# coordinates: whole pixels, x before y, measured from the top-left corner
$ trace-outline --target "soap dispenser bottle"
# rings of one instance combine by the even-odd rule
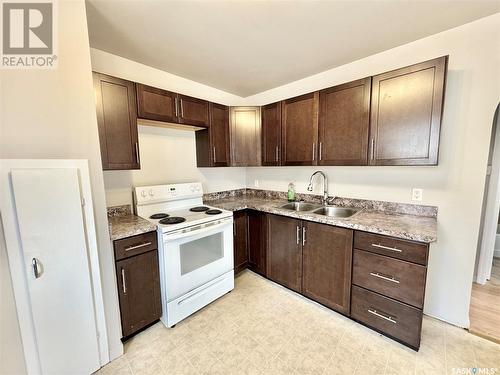
[[[291,202],[295,201],[295,186],[293,182],[290,182],[288,185],[288,192],[287,197],[289,202]]]

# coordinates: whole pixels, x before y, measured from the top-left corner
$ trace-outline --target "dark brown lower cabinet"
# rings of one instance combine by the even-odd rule
[[[267,237],[267,275],[270,279],[287,287],[300,293],[302,289],[302,253],[301,232],[302,224],[300,220],[285,217],[276,215],[266,215]]]
[[[250,269],[262,275],[266,276],[266,263],[265,240],[265,214],[251,210],[247,212],[248,216],[248,265]]]
[[[349,314],[350,305],[351,273],[353,230],[309,222],[303,222],[303,279],[302,290],[303,294],[320,303],[344,314]]]
[[[116,267],[123,336],[127,337],[161,317],[161,301],[159,275],[158,253],[157,249],[134,256],[116,262]]]
[[[353,285],[352,292],[351,317],[373,328],[402,342],[416,350],[419,348],[423,313],[421,310],[376,293],[367,290]]]
[[[247,233],[247,215],[246,211],[236,211],[233,216],[234,223],[233,224],[233,232],[234,236],[233,243],[234,251],[233,255],[234,263],[234,270],[235,274],[241,271],[246,268],[248,261]]]

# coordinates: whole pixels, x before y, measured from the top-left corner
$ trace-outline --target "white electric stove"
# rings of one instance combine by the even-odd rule
[[[234,288],[233,253],[233,212],[204,205],[202,199],[203,193],[201,183],[174,184],[136,187],[134,191],[135,208],[136,214],[156,224],[158,233],[162,303],[163,311],[161,319],[166,326],[171,327],[196,311],[205,306]]]

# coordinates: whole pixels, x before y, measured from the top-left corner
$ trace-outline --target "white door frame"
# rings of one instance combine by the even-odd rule
[[[0,159],[0,204],[9,264],[23,346],[27,373],[31,375],[41,373],[40,360],[38,354],[35,331],[31,314],[30,301],[24,263],[19,231],[17,226],[15,209],[11,195],[10,170],[14,168],[77,168],[79,173],[81,193],[85,203],[83,207],[84,219],[94,301],[95,305],[95,313],[101,366],[109,362],[109,351],[101,281],[95,223],[88,165],[88,160],[33,159]]]
[[[500,207],[500,123],[499,125],[500,117],[498,114],[498,106],[494,118],[494,122],[496,122],[496,130],[492,137],[494,137],[494,143],[490,177],[486,200],[486,205],[484,213],[484,224],[483,231],[480,238],[481,243],[479,251],[479,255],[478,266],[476,276],[476,282],[480,284],[484,284],[490,279],[493,259]]]

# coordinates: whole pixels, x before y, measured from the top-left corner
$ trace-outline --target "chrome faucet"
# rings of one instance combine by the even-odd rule
[[[311,175],[309,183],[307,190],[311,192],[313,191],[313,185],[312,185],[315,175],[319,174],[324,177],[323,178],[324,191],[323,196],[323,205],[327,205],[328,193],[328,179],[325,173],[321,171],[316,171]]]

